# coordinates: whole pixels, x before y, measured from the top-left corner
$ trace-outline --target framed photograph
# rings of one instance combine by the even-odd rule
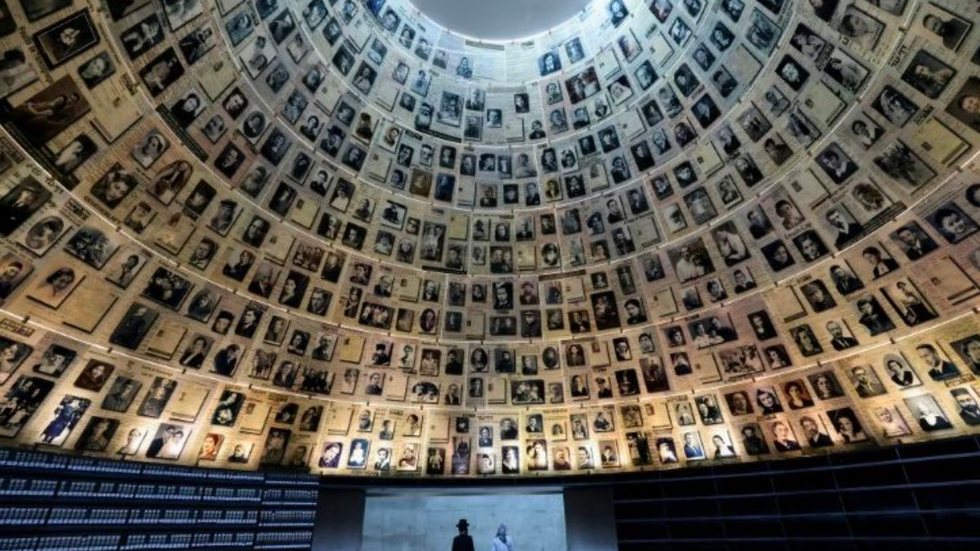
[[[901,78],[907,83],[929,98],[935,99],[941,95],[956,74],[954,69],[936,57],[924,50],[919,50],[909,63]]]
[[[69,240],[65,245],[65,251],[100,271],[118,248],[118,244],[100,230],[89,226],[85,226],[79,229]]]
[[[110,343],[132,350],[136,349],[147,334],[159,315],[159,313],[139,303],[133,303],[113,331],[109,339]]]
[[[85,429],[76,441],[74,447],[78,451],[87,451],[100,452],[105,450],[115,434],[119,426],[119,421],[114,419],[103,417],[94,416],[90,417]]]
[[[149,0],[139,0],[135,1],[129,0],[106,0],[105,4],[113,21],[118,21],[131,14],[150,3]]]
[[[890,145],[878,156],[874,158],[874,162],[884,173],[910,188],[915,189],[925,184],[936,176],[936,172],[927,164],[910,148],[900,140],[897,140]]]
[[[967,126],[975,132],[980,133],[980,78],[976,77],[970,77],[957,93],[952,101],[946,108],[946,112]]]
[[[824,72],[843,87],[847,91],[855,94],[859,91],[867,79],[869,71],[853,58],[845,53],[842,49],[838,48],[832,52],[824,66]]]
[[[33,372],[46,375],[57,378],[61,376],[71,365],[78,355],[77,351],[58,344],[51,344],[44,352],[39,362],[33,366]]]
[[[88,89],[92,89],[115,73],[115,66],[110,55],[107,51],[102,51],[88,61],[79,66],[78,71],[79,76],[85,84]]]
[[[164,11],[171,29],[171,31],[176,31],[203,13],[203,8],[201,0],[181,0],[177,1],[163,1]]]
[[[95,27],[88,10],[85,9],[35,33],[33,40],[39,52],[49,69],[57,67],[99,43],[100,37]]]
[[[4,384],[13,374],[33,351],[33,347],[4,337],[0,337],[0,384]]]
[[[69,127],[90,111],[90,106],[71,76],[65,75],[17,107],[0,106],[0,110],[12,124],[13,123],[26,140],[35,145],[42,145]],[[52,108],[42,112],[37,112],[36,105],[52,106]]]
[[[158,427],[145,453],[147,458],[157,459],[178,460],[187,442],[190,438],[192,428],[168,423],[161,423]],[[228,459],[231,462],[237,462],[233,456]],[[243,446],[239,444],[236,448],[236,452]],[[251,450],[251,445],[248,445],[249,451]]]
[[[43,278],[36,281],[27,296],[51,308],[56,309],[60,306],[81,282],[85,278],[68,265],[52,269]]]
[[[93,185],[90,193],[104,205],[110,209],[114,209],[137,187],[138,183],[135,177],[119,163],[116,163]]]
[[[952,244],[958,243],[977,232],[978,226],[976,222],[971,219],[956,203],[950,202],[941,206],[936,210],[928,215],[927,219],[931,226],[939,232],[942,237]]]
[[[126,52],[131,60],[134,60],[161,42],[164,37],[164,30],[157,14],[153,13],[121,33],[119,37]],[[231,37],[231,31],[229,33]]]
[[[179,49],[188,65],[192,65],[203,57],[216,45],[215,32],[209,25],[205,24],[192,31],[179,40]]]
[[[968,20],[942,8],[939,3],[924,3],[921,10],[916,14],[916,20],[921,26],[923,30],[922,34],[930,39],[940,44],[947,49],[955,52],[960,48],[974,25]]]
[[[904,398],[905,403],[912,415],[917,419],[920,429],[926,432],[931,432],[954,428],[946,414],[933,396],[929,394],[924,394],[917,396]]]
[[[91,400],[68,394],[64,396],[52,413],[52,417],[42,430],[39,439],[39,443],[56,446],[61,446],[88,409],[91,404]]]
[[[20,376],[4,394],[4,403],[17,403],[19,409],[11,408],[0,413],[0,436],[7,437],[15,437],[44,401],[54,386],[54,382],[40,377]]]
[[[872,104],[873,107],[892,124],[900,128],[906,125],[919,110],[918,106],[895,88],[887,84],[882,91]]]
[[[23,88],[36,81],[38,77],[36,72],[28,62],[27,58],[22,49],[16,48],[10,48],[4,52],[4,65],[0,70],[0,97],[5,97]]]
[[[875,49],[884,30],[885,25],[865,12],[851,5],[845,9],[838,25],[838,30],[845,39],[858,48],[868,51]]]
[[[903,278],[882,288],[881,292],[899,315],[905,324],[911,327],[936,319],[938,315],[937,311],[933,308],[912,280],[907,278]]]
[[[139,73],[150,94],[154,97],[158,96],[183,75],[185,71],[183,66],[180,62],[173,48],[167,48],[146,65]]]
[[[100,392],[115,370],[115,366],[98,360],[90,360],[77,377],[73,383],[75,387],[94,392]]]
[[[170,146],[169,142],[163,133],[156,129],[151,129],[146,133],[142,139],[131,151],[131,156],[135,160],[145,169],[149,168]]]

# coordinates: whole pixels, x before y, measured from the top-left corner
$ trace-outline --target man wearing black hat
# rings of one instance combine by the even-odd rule
[[[459,535],[456,536],[453,541],[452,551],[475,551],[472,537],[468,535],[468,523],[466,519],[460,519],[456,526],[459,531]]]

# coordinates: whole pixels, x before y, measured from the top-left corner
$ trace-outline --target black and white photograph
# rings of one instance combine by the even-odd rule
[[[66,129],[90,111],[90,105],[71,76],[65,75],[15,108],[0,103],[0,111],[24,135],[27,140],[36,145],[42,145]]]
[[[35,33],[33,37],[36,46],[49,69],[57,67],[98,44],[101,39],[88,10],[81,11]]]
[[[79,66],[78,71],[79,76],[88,89],[92,89],[110,77],[115,73],[115,65],[109,53],[104,50],[86,62]]]

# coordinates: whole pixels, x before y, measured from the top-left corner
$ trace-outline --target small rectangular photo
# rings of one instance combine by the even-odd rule
[[[139,73],[150,94],[154,97],[158,96],[183,75],[185,71],[183,66],[180,62],[174,49],[172,48],[167,48],[146,65]]]
[[[38,77],[36,72],[28,61],[26,56],[21,48],[9,48],[3,53],[4,61],[4,66],[0,68],[0,97],[6,97],[36,81]]]
[[[89,418],[88,423],[80,436],[76,441],[74,446],[75,450],[82,451],[86,451],[101,452],[105,450],[119,426],[119,421],[115,419],[103,417],[94,416]]]
[[[941,7],[945,2],[937,3],[923,3],[922,8],[916,15],[916,21],[922,28],[921,34],[931,40],[941,44],[945,48],[955,52],[960,48],[974,25],[968,20]]]
[[[41,146],[66,129],[90,111],[90,105],[81,93],[75,81],[69,75],[65,75],[21,104],[16,107],[0,106],[0,111],[24,136],[26,140],[35,145]],[[38,105],[57,107],[40,111],[36,110]]]
[[[78,67],[78,74],[88,89],[91,90],[114,74],[116,69],[111,57],[107,51],[102,51],[92,58]]]
[[[920,428],[926,432],[932,432],[954,428],[946,414],[933,396],[929,394],[921,394],[923,395],[905,398],[905,403],[908,409],[917,420]]]
[[[909,63],[901,79],[928,97],[934,99],[940,96],[957,73],[953,68],[925,50],[919,50]]]
[[[967,126],[975,132],[980,133],[980,78],[976,77],[970,77],[957,93],[952,101],[946,108],[946,112]]]
[[[49,69],[57,67],[99,43],[100,37],[88,12],[88,8],[49,26],[34,34],[33,40],[39,52]]]
[[[0,337],[0,384],[5,383],[13,374],[33,351],[33,347],[4,337]]]
[[[61,305],[80,283],[84,279],[84,275],[77,272],[73,267],[65,266],[55,267],[48,272],[40,279],[36,280],[32,288],[28,293],[28,297],[53,309],[58,309]]]
[[[61,446],[88,409],[91,404],[91,400],[73,395],[65,395],[58,405],[54,407],[51,418],[39,436],[39,443],[56,446]]]
[[[168,423],[161,423],[158,427],[145,453],[147,458],[157,459],[178,460],[186,443],[190,439],[191,429],[192,428]]]
[[[844,38],[849,40],[852,45],[866,51],[870,51],[875,49],[885,28],[884,24],[867,13],[851,5],[846,8],[838,25],[838,30]]]
[[[203,13],[203,6],[201,0],[169,0],[162,2],[164,7],[164,11],[172,32],[177,30]]]

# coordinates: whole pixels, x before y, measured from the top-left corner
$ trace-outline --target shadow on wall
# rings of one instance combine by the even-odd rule
[[[466,518],[476,551],[496,550],[491,544],[500,524],[506,525],[508,537],[513,540],[513,551],[563,551],[567,550],[563,498],[561,493],[540,495],[432,496],[367,497],[365,509],[362,551],[451,551],[454,537],[459,533],[456,526],[460,519]]]

